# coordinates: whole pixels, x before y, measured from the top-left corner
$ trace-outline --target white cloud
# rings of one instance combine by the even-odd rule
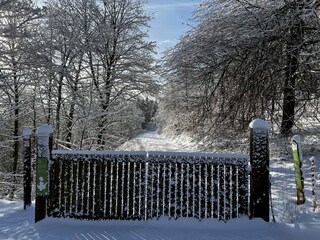
[[[197,5],[195,2],[186,2],[182,3],[173,3],[157,4],[148,4],[144,7],[149,10],[152,9],[150,10],[156,9],[154,10],[159,9],[171,9],[181,7],[193,7]]]
[[[177,42],[173,40],[167,40],[169,39],[165,40],[159,41],[158,42],[159,45],[168,44],[174,44]]]

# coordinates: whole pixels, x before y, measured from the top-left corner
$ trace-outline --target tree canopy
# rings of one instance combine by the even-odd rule
[[[218,1],[207,1],[202,4],[195,13],[196,25],[182,37],[178,44],[167,52],[164,65],[166,69],[167,89],[172,94],[164,98],[162,104],[166,110],[166,114],[173,114],[179,116],[176,120],[185,129],[191,129],[195,132],[200,131],[210,132],[226,128],[245,129],[251,120],[258,117],[267,119],[279,127],[281,133],[286,135],[290,134],[295,123],[302,110],[319,96],[319,22],[319,1],[285,0],[260,0],[256,1],[242,0],[220,0]]]

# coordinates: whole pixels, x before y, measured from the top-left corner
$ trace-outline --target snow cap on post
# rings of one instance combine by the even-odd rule
[[[294,135],[291,139],[291,143],[300,144],[301,143],[301,139],[299,135]]]
[[[30,128],[27,127],[23,129],[23,136],[26,137],[30,137],[32,134],[32,132]]]
[[[36,132],[37,136],[51,136],[49,135],[53,133],[53,129],[50,125],[46,124],[44,124],[39,127],[38,128]]]
[[[256,119],[254,120],[250,123],[249,127],[253,129],[265,129],[269,131],[271,128],[269,124],[269,123],[264,120],[260,119]]]
[[[293,151],[294,150],[298,150],[299,152],[300,157],[302,158],[301,142],[301,139],[299,135],[294,135],[291,139],[291,143]]]

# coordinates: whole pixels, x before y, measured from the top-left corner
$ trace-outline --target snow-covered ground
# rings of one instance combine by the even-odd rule
[[[145,133],[144,133],[133,139],[127,142],[122,146],[118,149],[121,150],[132,150],[155,151],[177,151],[188,152],[193,151],[197,148],[190,142],[192,141],[185,136],[184,142],[182,138],[179,142],[178,142],[171,139],[167,138],[163,135],[157,133],[157,131],[150,131]]]
[[[39,239],[43,240],[54,239],[79,239],[90,240],[94,239],[99,240],[103,239],[112,240],[214,240],[282,240],[286,239],[295,240],[314,240],[319,239],[320,229],[320,219],[312,219],[312,217],[306,216],[301,217],[298,222],[293,224],[277,223],[267,223],[261,220],[251,220],[244,218],[232,220],[226,223],[218,221],[214,219],[200,221],[193,219],[186,219],[170,220],[166,219],[154,220],[145,222],[141,221],[85,221],[66,219],[46,219],[34,224],[34,207],[29,207],[25,212],[22,202],[11,202],[0,199],[0,240],[9,239]]]
[[[291,163],[278,160],[271,161],[273,205],[276,223],[267,223],[259,219],[250,220],[246,217],[231,220],[226,223],[211,219],[199,221],[195,219],[182,219],[174,220],[164,219],[148,221],[84,221],[68,219],[57,219],[47,218],[35,224],[34,219],[34,205],[23,211],[23,203],[18,201],[12,202],[0,199],[0,239],[72,239],[99,240],[103,239],[110,240],[212,240],[283,240],[287,239],[294,240],[315,240],[320,238],[320,211],[312,211],[312,202],[309,179],[306,183],[307,204],[303,206],[296,206],[294,202],[294,178],[288,176],[292,175]],[[187,139],[178,143],[154,132],[148,132],[125,144],[118,150],[135,150],[189,151],[193,148]]]

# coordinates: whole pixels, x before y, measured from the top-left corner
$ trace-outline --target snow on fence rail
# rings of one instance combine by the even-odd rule
[[[166,216],[170,218],[191,217],[200,219],[207,218],[216,218],[224,221],[244,215],[262,218],[269,222],[269,169],[268,124],[261,120],[255,120],[250,126],[250,159],[247,155],[239,154],[184,153],[160,152],[72,151],[52,150],[52,128],[46,124],[38,128],[36,188],[36,222],[48,216],[53,217],[66,217],[84,219],[141,219],[145,220],[162,216]]]

